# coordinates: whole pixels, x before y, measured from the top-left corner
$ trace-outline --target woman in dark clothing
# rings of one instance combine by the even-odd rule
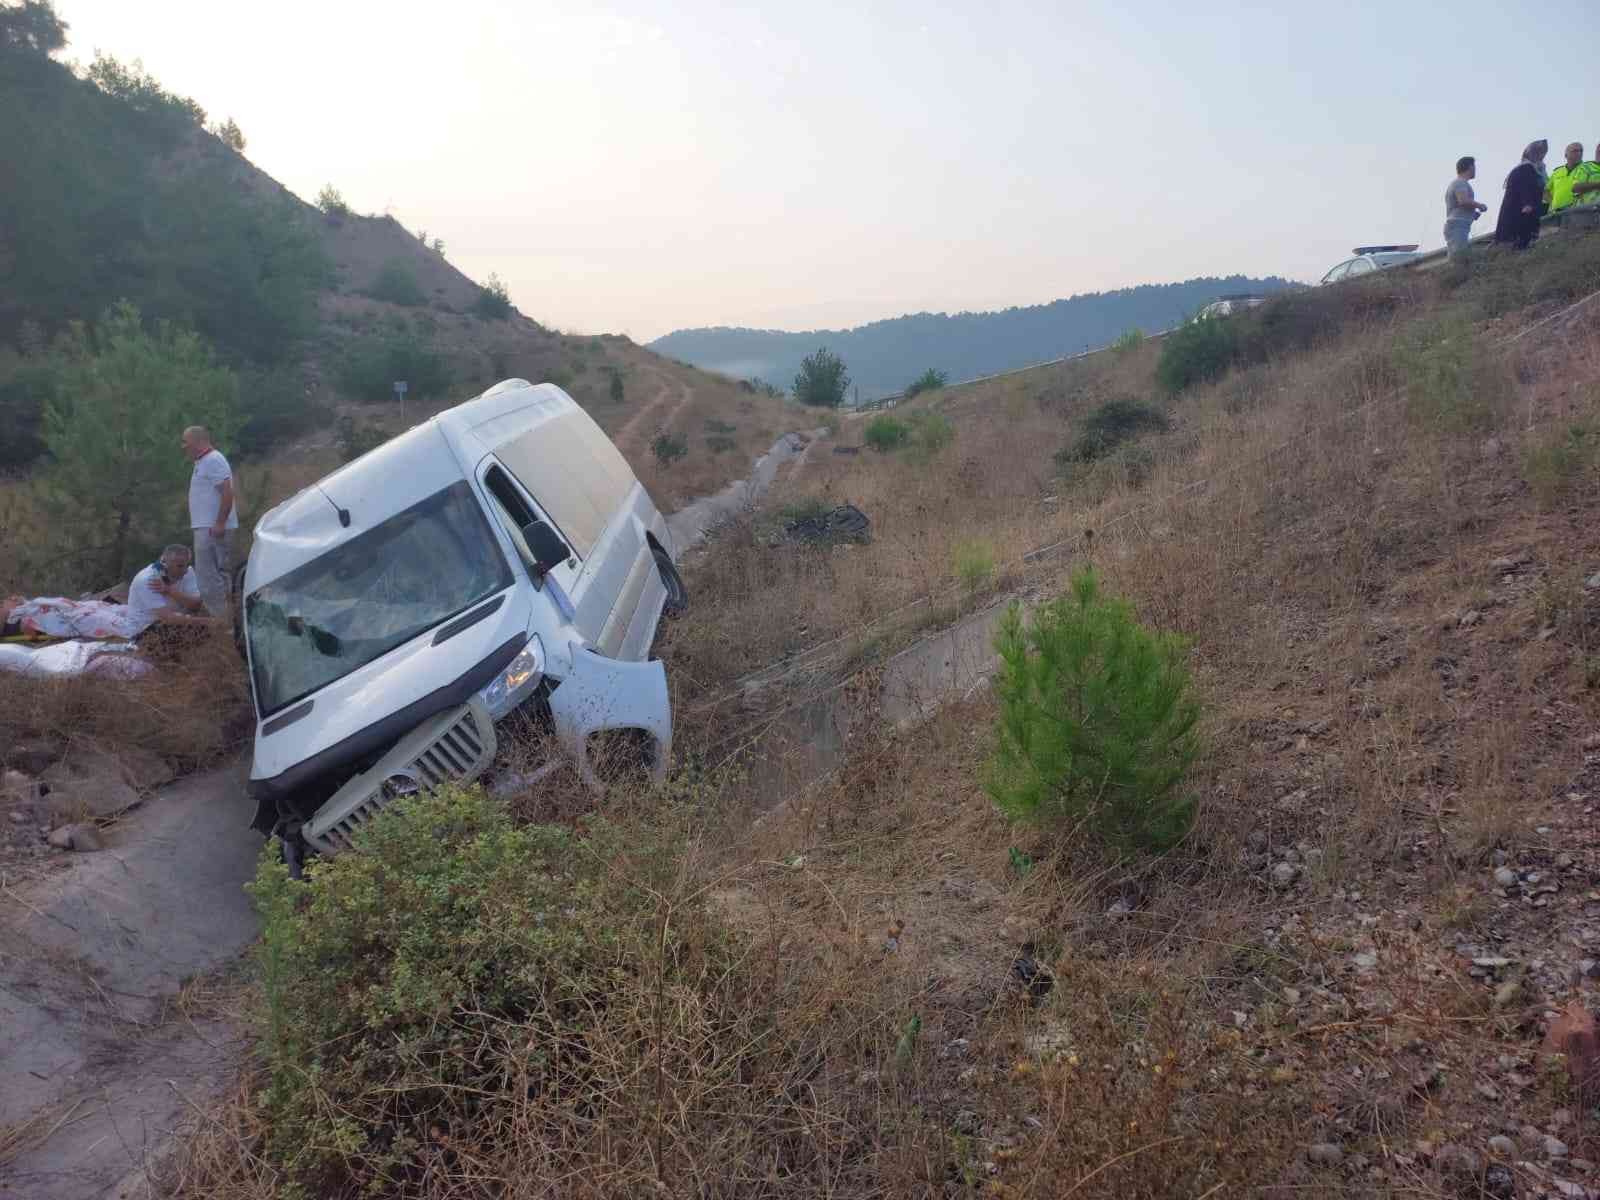
[[[1525,250],[1538,235],[1539,220],[1545,209],[1543,197],[1545,182],[1543,162],[1548,150],[1547,142],[1541,139],[1525,148],[1521,162],[1506,178],[1495,234],[1495,243],[1508,243]]]

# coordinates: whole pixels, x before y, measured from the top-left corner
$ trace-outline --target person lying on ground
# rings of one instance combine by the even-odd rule
[[[215,624],[213,619],[188,613],[178,602],[151,611],[129,604],[120,604],[100,599],[75,600],[62,597],[27,598],[14,595],[0,603],[0,636],[30,640],[86,639],[90,640],[135,639],[154,626],[186,626],[198,629]],[[177,590],[183,592],[181,577]],[[130,602],[135,590],[130,586]]]

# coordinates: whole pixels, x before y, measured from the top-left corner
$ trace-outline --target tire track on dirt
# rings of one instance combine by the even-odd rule
[[[669,401],[674,381],[652,369],[652,375],[659,387],[650,400],[622,424],[611,437],[620,449],[624,441],[632,440],[639,426]],[[673,413],[679,412],[692,394],[687,384],[678,384],[682,395]]]

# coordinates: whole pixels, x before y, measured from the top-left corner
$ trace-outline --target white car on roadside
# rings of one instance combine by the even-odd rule
[[[1193,319],[1198,320],[1228,316],[1247,311],[1265,304],[1268,297],[1257,294],[1232,294],[1222,296],[1201,308]]]
[[[1356,247],[1353,252],[1354,256],[1334,266],[1319,280],[1319,285],[1325,285],[1370,274],[1414,261],[1421,257],[1416,244]]]
[[[242,623],[257,724],[249,788],[257,803],[254,827],[282,838],[292,867],[307,848],[327,853],[348,847],[361,826],[393,799],[443,783],[468,781],[491,771],[497,756],[497,726],[518,713],[598,787],[595,760],[620,746],[659,780],[666,770],[673,729],[664,666],[649,656],[660,616],[687,603],[665,521],[615,445],[571,398],[556,385],[509,380],[420,424],[296,494],[264,515],[256,528],[242,586]],[[553,761],[517,782],[529,787],[557,764]]]

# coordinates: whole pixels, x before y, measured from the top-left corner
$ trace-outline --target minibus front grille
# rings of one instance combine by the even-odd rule
[[[398,796],[477,778],[492,763],[498,746],[493,724],[480,700],[475,700],[443,713],[417,727],[368,770],[351,779],[323,805],[303,829],[306,841],[327,854],[350,848],[361,828]]]

